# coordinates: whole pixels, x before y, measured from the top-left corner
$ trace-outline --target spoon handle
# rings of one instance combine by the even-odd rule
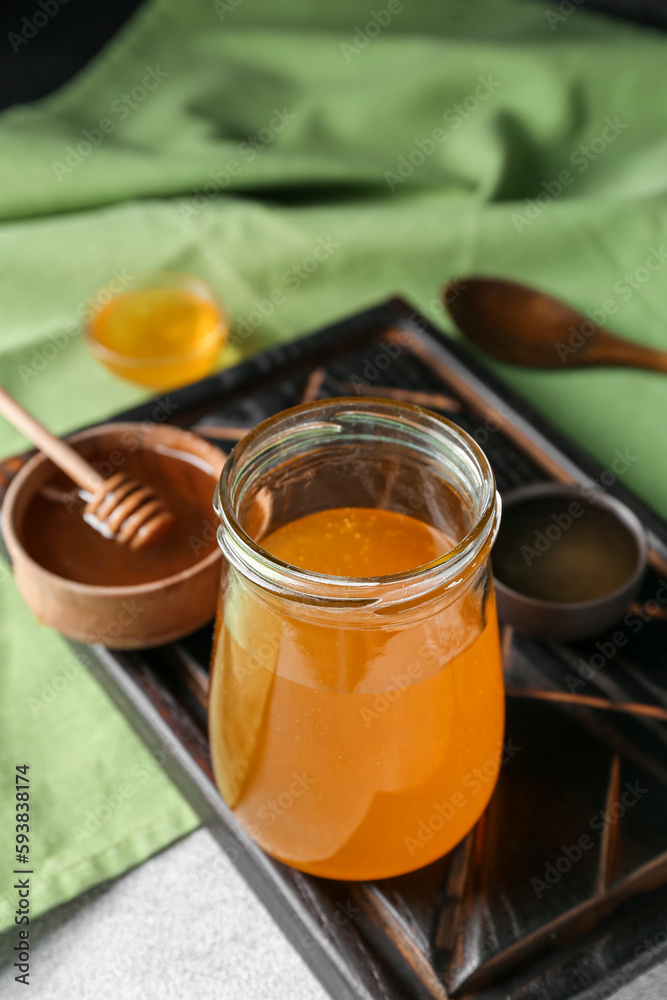
[[[635,344],[607,333],[599,346],[599,363],[633,367],[667,373],[667,352]]]
[[[87,461],[72,448],[49,431],[16,401],[4,388],[0,387],[0,413],[15,427],[19,430],[78,485],[93,494],[104,480]]]

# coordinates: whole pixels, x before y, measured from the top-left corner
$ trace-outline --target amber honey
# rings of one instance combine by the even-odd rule
[[[128,451],[112,450],[114,463],[109,462],[109,453],[99,446],[88,456],[94,468],[105,473],[121,471],[149,486],[167,502],[176,519],[175,528],[156,543],[139,550],[111,542],[84,520],[85,500],[65,474],[55,469],[27,504],[22,521],[23,544],[28,555],[41,566],[57,576],[92,586],[136,586],[170,577],[192,566],[215,549],[214,515],[210,507],[212,470],[201,467],[192,455],[172,453],[166,457],[157,449],[138,447],[133,435],[128,433]]]
[[[218,302],[204,283],[184,276],[182,281],[177,280],[134,288],[114,296],[95,310],[89,322],[87,332],[91,350],[108,369],[120,377],[154,389],[168,389],[194,381],[210,373],[215,364],[227,336],[227,328]]]
[[[281,602],[248,582],[232,567],[219,617],[214,651],[210,711],[211,744],[216,777],[225,798],[245,828],[269,854],[297,868],[321,876],[347,879],[389,877],[424,865],[451,849],[470,829],[484,809],[495,783],[504,723],[504,702],[495,606],[487,572],[477,573],[452,595],[438,595],[386,617],[361,614],[354,608],[326,612],[306,608],[298,602]],[[349,580],[350,593],[358,580],[404,574],[436,561],[453,547],[445,533],[410,515],[374,508],[338,507],[297,518],[265,536],[260,543],[266,552],[292,567]]]

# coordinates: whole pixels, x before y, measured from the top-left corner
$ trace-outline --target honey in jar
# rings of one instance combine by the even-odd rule
[[[496,774],[505,718],[497,623],[487,556],[499,521],[495,490],[488,463],[475,444],[450,423],[406,404],[346,400],[311,404],[273,419],[236,449],[221,478],[215,504],[222,523],[221,544],[230,564],[221,596],[212,666],[210,736],[216,780],[243,828],[271,855],[303,871],[330,878],[359,879],[390,877],[424,865],[450,850],[474,825],[488,801],[495,781],[475,781],[476,769]]]

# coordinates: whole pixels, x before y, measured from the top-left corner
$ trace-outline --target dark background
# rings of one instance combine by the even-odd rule
[[[37,0],[6,0],[6,7],[0,10],[0,108],[35,100],[47,94],[68,80],[90,60],[128,19],[140,4],[140,0],[112,0],[108,3],[97,0],[70,0],[25,44],[15,51],[8,36],[12,33],[21,34],[23,17],[30,18],[41,9]],[[575,0],[579,6],[598,10],[636,22],[667,29],[667,0]],[[548,0],[544,6],[557,11],[561,0]],[[52,10],[59,0],[44,0]],[[543,0],[526,0],[526,2],[543,2]]]

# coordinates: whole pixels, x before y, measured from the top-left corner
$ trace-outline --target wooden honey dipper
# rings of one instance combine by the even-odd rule
[[[175,519],[173,514],[153,489],[121,472],[105,479],[75,450],[51,433],[17,402],[7,391],[0,387],[0,411],[9,422],[29,438],[53,463],[70,477],[81,489],[81,496],[86,502],[83,514],[84,520],[106,537],[136,550],[155,542],[164,536],[173,526]]]

